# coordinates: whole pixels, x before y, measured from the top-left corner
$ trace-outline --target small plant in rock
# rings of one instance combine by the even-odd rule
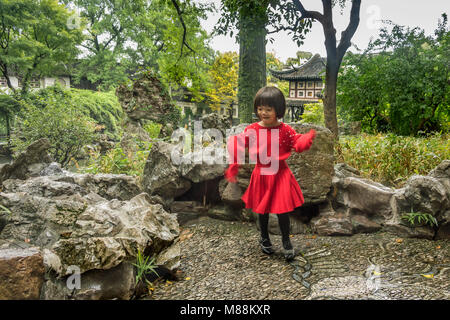
[[[156,270],[157,269],[157,265],[155,263],[155,257],[150,258],[149,256],[145,257],[138,249],[136,264],[132,264],[137,268],[136,283],[137,284],[140,280],[145,279],[147,285],[151,285],[151,283],[146,279],[145,275],[152,272],[159,276]]]
[[[12,217],[12,211],[2,205],[0,205],[0,213],[5,213],[9,214],[10,217]]]
[[[435,217],[430,214],[426,213],[415,212],[411,211],[411,212],[406,214],[401,217],[404,220],[408,221],[410,225],[414,226],[415,225],[419,225],[424,222],[424,223],[429,225],[433,228],[433,225],[438,226],[438,223]]]

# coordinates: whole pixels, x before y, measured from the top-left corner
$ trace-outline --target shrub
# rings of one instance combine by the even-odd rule
[[[42,138],[46,138],[50,141],[51,147],[49,151],[52,157],[65,168],[73,156],[79,152],[83,146],[92,142],[94,135],[94,124],[91,119],[81,113],[76,106],[67,101],[63,104],[57,99],[49,95],[45,101],[45,107],[35,106],[27,103],[23,103],[22,110],[12,134],[11,144],[15,153],[21,152],[33,142]]]
[[[83,114],[91,118],[95,123],[104,127],[104,130],[110,139],[118,140],[121,134],[120,122],[123,116],[123,111],[114,92],[97,92],[89,90],[73,89],[67,89],[63,88],[58,83],[53,86],[48,87],[29,94],[26,100],[28,103],[41,108],[45,108],[49,99],[54,100],[63,105],[68,104],[75,106]]]
[[[401,187],[411,175],[416,174],[423,175],[427,174],[445,159],[450,159],[450,142],[449,135],[442,135],[436,134],[419,138],[399,136],[392,134],[385,135],[381,134],[373,135],[364,134],[356,136],[341,136],[335,150],[337,162],[344,162],[360,171],[362,175],[373,180],[396,187]]]
[[[321,103],[314,103],[310,104],[305,104],[304,108],[304,112],[302,116],[302,122],[310,123],[322,126],[324,126],[324,119],[323,104]]]
[[[79,169],[82,172],[96,174],[100,173],[119,174],[124,174],[136,176],[142,175],[146,161],[148,157],[151,147],[151,143],[147,143],[146,147],[141,147],[141,149],[135,152],[130,152],[126,154],[120,146],[118,145],[114,148],[108,151],[105,155],[101,155],[99,151],[95,150],[90,152],[87,166]]]
[[[99,173],[122,174],[141,176],[144,170],[145,164],[151,149],[152,143],[147,141],[136,140],[136,145],[140,148],[135,152],[130,152],[126,153],[118,143],[113,149],[108,151],[105,155],[101,155],[98,150],[91,151],[90,154],[87,166],[78,169],[83,172],[91,173],[95,174]],[[149,121],[144,125],[144,129],[148,132],[151,139],[155,139],[158,138],[162,125]]]

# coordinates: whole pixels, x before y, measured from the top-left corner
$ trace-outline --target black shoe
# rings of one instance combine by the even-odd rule
[[[269,255],[274,253],[274,251],[271,243],[269,239],[265,239],[261,238],[259,242],[263,253],[267,254]]]
[[[295,255],[295,252],[289,239],[287,241],[283,241],[283,253],[286,261],[290,261],[294,259]]]

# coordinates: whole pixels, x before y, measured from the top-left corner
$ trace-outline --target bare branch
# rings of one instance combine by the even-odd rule
[[[351,44],[351,40],[356,31],[359,24],[360,18],[360,12],[361,0],[352,0],[352,6],[350,16],[350,20],[349,24],[345,30],[341,34],[341,39],[339,44],[337,48],[338,54],[338,59],[342,59],[344,54]]]
[[[311,18],[320,22],[323,23],[324,17],[321,13],[316,11],[312,11],[306,10],[300,0],[293,0],[293,2],[297,10],[301,12],[301,16],[299,20],[302,20],[307,18]]]
[[[180,54],[180,58],[182,57],[183,51],[183,46],[185,46],[190,50],[195,53],[195,51],[187,44],[186,39],[186,35],[187,31],[186,26],[184,22],[182,14],[183,14],[176,0],[171,0],[171,1],[174,6],[176,10],[181,24],[182,24],[183,30],[183,35],[181,49]]]

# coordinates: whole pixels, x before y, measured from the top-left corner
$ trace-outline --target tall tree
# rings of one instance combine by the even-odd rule
[[[57,71],[66,70],[67,64],[75,58],[78,52],[75,46],[83,41],[81,26],[72,28],[69,22],[73,12],[68,10],[56,0],[44,0],[40,1],[30,0],[1,0],[0,5],[0,18],[1,22],[0,29],[0,74],[6,78],[8,86],[13,93],[17,91],[12,84],[9,76],[12,71],[18,75],[21,83],[20,94],[24,95],[28,92],[31,78],[49,75]]]
[[[168,84],[189,87],[198,92],[206,82],[206,65],[211,63],[213,54],[208,45],[207,33],[201,28],[199,20],[203,18],[210,9],[210,5],[198,4],[190,0],[183,1],[175,0],[154,0],[150,1],[142,0],[129,1],[125,0],[63,0],[68,4],[79,10],[81,17],[87,21],[88,38],[83,44],[85,54],[77,68],[77,79],[86,78],[102,88],[108,89],[127,79],[133,73],[140,69],[150,68],[160,73],[162,80]]]
[[[360,19],[360,12],[361,0],[351,0],[352,4],[350,14],[350,20],[348,26],[341,34],[339,44],[337,44],[336,34],[336,30],[333,23],[333,15],[332,8],[337,1],[343,8],[348,0],[322,0],[323,8],[323,13],[307,10],[303,5],[301,0],[293,0],[296,10],[301,13],[300,20],[308,19],[312,19],[321,23],[325,37],[325,44],[327,55],[324,96],[324,115],[326,127],[331,130],[336,140],[338,137],[338,131],[336,105],[336,94],[338,73],[345,53],[351,44],[351,40],[357,29]]]
[[[293,38],[299,46],[303,41],[305,35],[312,22],[308,20],[301,20],[292,3],[280,0],[222,0],[221,11],[222,15],[215,30],[219,34],[229,34],[233,37],[234,31],[233,27],[238,30],[237,39],[240,45],[239,62],[238,95],[239,113],[241,122],[251,122],[253,113],[253,99],[258,89],[266,85],[266,36],[283,30],[293,33]]]
[[[361,121],[363,130],[376,132],[389,130],[401,135],[417,135],[423,132],[436,131],[448,131],[450,116],[450,87],[448,82],[450,71],[450,32],[447,23],[447,17],[444,13],[442,21],[435,31],[435,36],[426,36],[424,30],[417,28],[410,29],[397,25],[393,25],[391,30],[384,26],[380,31],[379,38],[369,44],[368,49],[362,54],[348,54],[344,59],[342,69],[339,76],[339,93],[337,97],[339,104],[339,114],[352,121]]]
[[[236,97],[237,93],[238,75],[238,64],[239,58],[237,53],[233,52],[227,52],[225,53],[219,53],[216,58],[209,72],[213,85],[211,89],[209,90],[208,95],[212,103],[210,107],[214,110],[219,110],[221,105],[225,104],[227,107],[231,105]]]

